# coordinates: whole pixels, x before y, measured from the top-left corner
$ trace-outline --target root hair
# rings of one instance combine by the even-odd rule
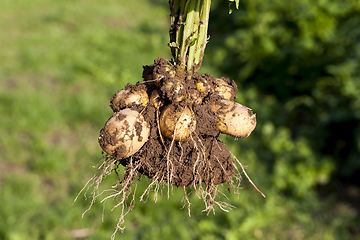
[[[215,215],[215,207],[227,212],[236,207],[228,203],[217,200],[219,194],[228,200],[227,196],[219,190],[219,184],[215,184],[215,168],[222,172],[223,182],[229,184],[228,191],[232,190],[235,194],[239,194],[241,178],[242,172],[248,180],[259,193],[264,197],[266,196],[256,187],[246,172],[245,168],[239,160],[230,152],[230,156],[235,160],[230,162],[234,173],[226,169],[230,166],[224,166],[218,155],[211,156],[216,160],[212,162],[208,160],[210,153],[206,151],[207,146],[201,137],[194,132],[190,134],[190,139],[192,146],[196,153],[196,158],[193,164],[192,170],[193,178],[188,186],[183,186],[184,195],[182,199],[182,208],[186,207],[189,217],[191,217],[191,204],[189,196],[193,191],[198,199],[202,199],[206,208],[202,211],[208,214],[212,211]],[[74,200],[74,203],[83,192],[86,198],[87,193],[92,187],[90,207],[83,212],[82,217],[91,209],[97,198],[105,192],[111,192],[99,202],[103,204],[103,210],[102,219],[104,215],[105,203],[108,199],[117,199],[117,204],[110,210],[113,210],[120,207],[121,210],[115,230],[111,237],[113,240],[118,231],[124,232],[125,216],[134,208],[136,200],[137,181],[134,185],[134,180],[138,175],[140,169],[146,167],[147,163],[132,157],[126,163],[127,167],[121,179],[118,173],[118,169],[123,160],[117,160],[113,157],[107,154],[103,153],[103,161],[97,168],[96,173],[90,178]],[[140,201],[145,202],[148,200],[150,192],[154,192],[153,200],[156,202],[159,194],[162,195],[163,188],[167,187],[167,196],[169,200],[175,182],[173,182],[175,163],[183,166],[184,149],[181,141],[176,142],[174,136],[171,141],[167,150],[165,142],[162,137],[160,129],[158,129],[161,140],[165,151],[164,158],[166,165],[164,164],[162,169],[158,169],[155,175],[150,178],[151,180],[147,187],[140,195]],[[100,192],[99,189],[102,180],[113,172],[114,171],[118,178],[118,182],[109,189],[104,190]],[[216,140],[211,142],[211,147],[219,148],[220,152],[229,151]],[[177,148],[179,154],[178,159],[174,159],[172,152]],[[189,193],[188,188],[193,188]],[[158,122],[159,113],[156,116]]]

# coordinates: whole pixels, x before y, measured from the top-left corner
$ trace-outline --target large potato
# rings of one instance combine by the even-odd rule
[[[256,125],[256,116],[251,109],[238,103],[232,101],[226,100],[220,100],[211,104],[211,109],[220,120],[217,126],[220,132],[239,138],[244,138],[249,136],[254,129]]]
[[[191,133],[195,130],[196,126],[196,119],[194,114],[192,110],[187,106],[183,107],[179,105],[171,104],[165,107],[162,111],[160,117],[160,130],[164,136],[170,139],[174,139],[177,141],[187,141],[190,137]]]
[[[99,139],[99,143],[102,149],[107,153],[113,156],[117,159],[125,158],[130,156],[137,152],[145,143],[148,139],[150,131],[149,124],[145,121],[143,117],[139,112],[127,108],[117,112],[106,122],[105,126],[101,129]]]

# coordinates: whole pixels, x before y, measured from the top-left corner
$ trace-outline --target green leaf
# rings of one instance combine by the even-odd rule
[[[240,0],[228,0],[229,2],[229,13],[230,15],[235,7],[236,7],[237,10],[239,8],[239,4]]]

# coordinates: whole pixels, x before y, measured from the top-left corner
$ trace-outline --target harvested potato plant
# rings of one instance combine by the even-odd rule
[[[110,106],[114,113],[101,129],[98,141],[105,154],[103,163],[98,167],[98,171],[88,183],[94,186],[93,201],[97,198],[96,192],[102,179],[113,172],[119,175],[119,181],[113,185],[113,193],[102,200],[117,197],[118,203],[114,208],[119,206],[123,208],[116,230],[123,230],[122,223],[127,212],[133,205],[127,206],[128,198],[135,200],[136,195],[132,186],[137,177],[146,176],[149,180],[149,185],[140,196],[141,201],[151,191],[155,191],[155,201],[159,190],[166,187],[169,198],[171,186],[183,188],[190,215],[190,204],[187,195],[188,188],[192,188],[196,195],[205,202],[205,211],[210,212],[216,206],[224,210],[232,206],[216,200],[218,184],[227,183],[235,192],[239,187],[243,167],[218,137],[220,132],[237,138],[247,138],[256,127],[256,117],[250,108],[235,102],[237,87],[235,82],[224,77],[218,78],[210,74],[198,75],[208,37],[207,28],[210,0],[170,0],[171,20],[170,45],[173,57],[170,61],[158,57],[152,64],[143,67],[143,78],[134,85],[129,84],[115,93],[110,101]],[[119,164],[126,167],[124,174],[120,174]]]

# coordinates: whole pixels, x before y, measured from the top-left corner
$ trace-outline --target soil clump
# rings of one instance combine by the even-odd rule
[[[184,80],[180,80],[184,77],[179,70],[164,59],[158,58],[152,65],[144,66],[143,76],[144,80],[138,82],[134,85],[130,84],[125,85],[125,89],[131,92],[145,89],[149,96],[155,91],[159,93],[163,106],[153,106],[156,99],[147,103],[146,106],[134,103],[130,106],[132,110],[135,110],[141,113],[145,120],[150,126],[150,133],[149,138],[142,148],[133,155],[124,159],[114,157],[123,165],[130,169],[136,167],[138,172],[150,178],[169,183],[178,187],[187,187],[198,184],[203,183],[207,186],[212,186],[231,181],[235,172],[234,165],[229,150],[218,138],[219,132],[217,125],[219,119],[210,108],[210,103],[224,98],[216,92],[211,90],[216,89],[218,79],[210,74],[206,74],[202,76],[194,76],[190,79]],[[159,127],[159,119],[162,109],[169,104],[174,104],[179,108],[187,106],[191,109],[195,116],[196,122],[196,126],[195,131],[191,133],[190,139],[186,141],[176,141],[163,136]],[[234,90],[231,96],[233,100],[236,96],[236,84],[225,78],[221,78],[222,82],[232,86]],[[207,90],[200,92],[196,87],[199,82],[204,83],[203,87]],[[125,102],[120,102],[115,108],[120,109],[125,108]],[[112,100],[109,106],[114,109],[114,104]],[[166,87],[170,81],[171,87]]]

